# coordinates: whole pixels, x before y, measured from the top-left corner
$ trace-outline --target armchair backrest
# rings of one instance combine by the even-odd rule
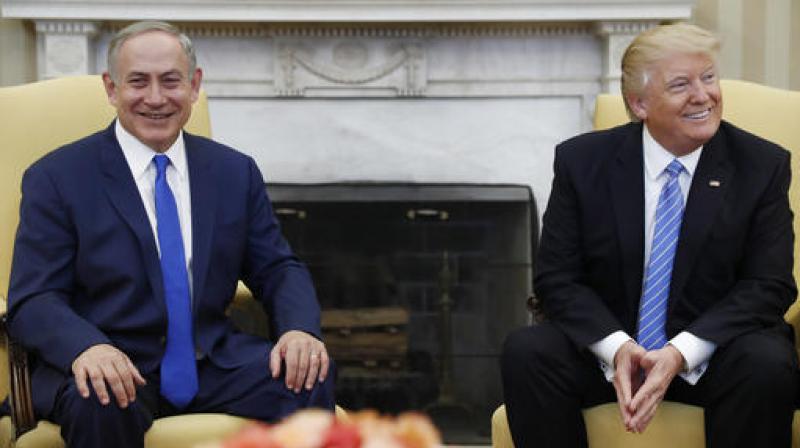
[[[60,146],[105,128],[115,116],[115,109],[109,104],[100,75],[69,77],[11,87],[0,88],[0,169],[0,297],[7,294],[14,238],[19,217],[20,185],[22,174],[29,165],[48,152]],[[186,127],[187,131],[204,136],[210,136],[210,123],[206,96],[203,92],[194,106],[190,120]],[[5,300],[0,303],[5,310]]]
[[[794,209],[800,202],[800,92],[773,88],[749,82],[736,80],[721,80],[723,103],[723,118],[741,128],[781,145],[792,153],[792,168],[793,178],[790,186],[789,197],[795,213],[794,221],[795,237],[794,257],[795,261],[794,274],[796,280],[800,281],[800,218],[800,210]],[[602,94],[597,97],[594,124],[595,129],[603,129],[629,122],[621,95]],[[800,300],[790,308],[785,317],[787,321],[795,326],[798,345],[800,348]]]

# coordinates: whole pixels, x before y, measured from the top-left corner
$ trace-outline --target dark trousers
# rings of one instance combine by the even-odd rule
[[[52,414],[47,418],[61,426],[61,434],[68,447],[143,447],[144,435],[156,418],[179,414],[219,412],[269,422],[277,420],[300,408],[313,407],[334,410],[334,385],[335,371],[333,363],[325,382],[317,385],[309,391],[304,389],[297,394],[286,388],[283,375],[277,379],[273,379],[268,368],[268,361],[265,357],[236,369],[220,369],[207,360],[198,361],[199,392],[186,409],[178,411],[159,395],[159,380],[157,376],[147,377],[148,385],[137,388],[137,399],[125,409],[120,409],[112,395],[110,404],[102,407],[92,390],[92,395],[87,399],[82,398],[77,391],[73,377],[67,380],[57,398]]]
[[[790,328],[783,327],[742,335],[726,346],[718,347],[711,359],[708,369],[694,387],[676,376],[667,392],[665,399],[704,407],[706,446],[710,448],[762,447],[775,448],[791,446],[791,427],[798,386],[798,364]],[[506,340],[501,361],[504,396],[511,433],[516,447],[556,448],[587,447],[586,432],[581,410],[599,404],[617,401],[613,385],[606,380],[598,366],[597,359],[587,350],[578,350],[554,324],[544,323],[514,331]]]

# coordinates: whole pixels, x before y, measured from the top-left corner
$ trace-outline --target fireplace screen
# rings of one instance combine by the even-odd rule
[[[490,413],[503,401],[498,359],[504,337],[509,331],[530,321],[524,304],[531,290],[531,262],[537,237],[536,212],[530,189],[525,186],[345,184],[305,185],[269,185],[268,189],[284,233],[296,253],[309,266],[323,310],[322,326],[325,342],[338,367],[337,403],[347,409],[373,408],[390,413],[416,409],[429,414],[441,429],[447,443],[488,443]]]

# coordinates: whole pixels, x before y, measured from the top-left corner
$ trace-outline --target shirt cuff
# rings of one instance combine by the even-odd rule
[[[633,339],[623,331],[617,331],[588,346],[589,350],[597,357],[601,368],[607,381],[612,381],[615,373],[614,358],[619,348],[626,342]]]
[[[705,372],[708,366],[708,361],[713,354],[717,346],[711,342],[700,338],[688,332],[683,331],[670,340],[669,344],[676,348],[684,358],[685,362],[683,371],[678,375],[691,385],[696,384]]]

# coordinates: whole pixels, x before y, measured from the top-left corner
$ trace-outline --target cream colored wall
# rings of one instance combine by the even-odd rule
[[[792,89],[800,90],[800,6],[798,1],[796,0],[793,6],[791,14],[791,31],[790,54],[792,55],[789,66],[790,74],[790,85]]]
[[[723,77],[748,80],[776,87],[800,90],[800,0],[698,0],[695,8],[694,19],[696,23],[717,33],[722,39],[721,69]]]
[[[36,80],[35,57],[36,53],[35,34],[31,23],[20,20],[0,18],[0,86],[16,85]]]

